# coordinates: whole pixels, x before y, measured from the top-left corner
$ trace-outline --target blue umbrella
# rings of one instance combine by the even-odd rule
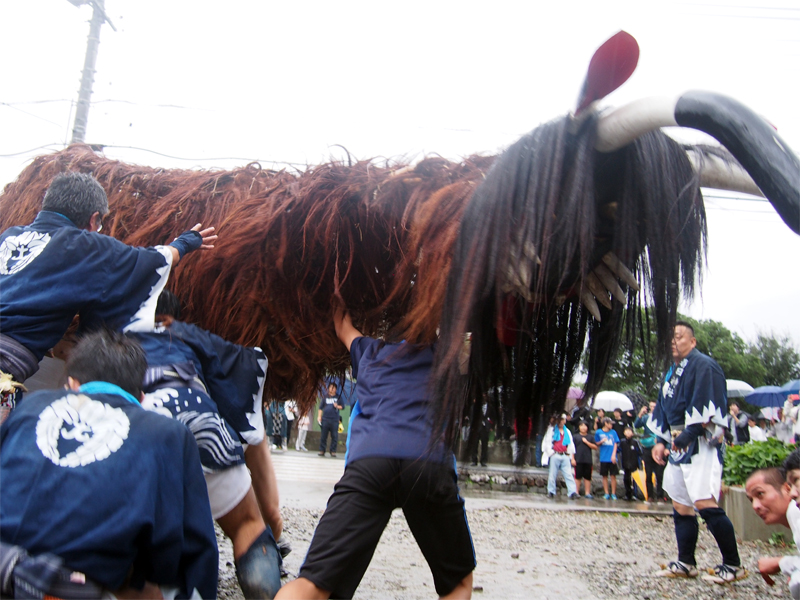
[[[744,398],[747,403],[757,406],[764,407],[782,407],[786,399],[783,390],[777,386],[763,386],[755,388],[753,392],[749,394]]]
[[[800,393],[800,379],[794,379],[781,386],[780,389],[784,394],[793,394]]]

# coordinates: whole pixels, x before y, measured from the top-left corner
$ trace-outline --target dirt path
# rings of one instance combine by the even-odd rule
[[[522,508],[467,510],[478,562],[474,575],[474,598],[535,598],[558,600],[573,598],[665,600],[683,598],[698,600],[722,598],[737,599],[790,598],[785,581],[779,581],[775,588],[768,588],[756,573],[732,586],[718,586],[698,580],[673,580],[653,578],[651,574],[662,563],[674,559],[675,547],[672,519],[662,517],[631,517],[618,513],[556,511]],[[396,511],[385,531],[372,562],[356,594],[358,599],[379,598],[416,599],[436,597],[430,572],[401,514]],[[321,510],[284,508],[284,520],[295,551],[286,560],[286,568],[295,576],[303,560]],[[220,598],[241,598],[235,579],[229,544],[221,539]],[[719,556],[715,541],[702,525],[697,557],[700,569],[718,564]],[[759,555],[788,553],[794,549],[778,549],[762,543],[744,543],[739,545],[743,562],[752,571]]]

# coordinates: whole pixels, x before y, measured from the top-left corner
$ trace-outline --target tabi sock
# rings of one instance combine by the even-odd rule
[[[706,522],[708,529],[714,537],[722,555],[723,564],[733,567],[739,567],[741,564],[733,525],[722,508],[716,507],[702,509],[698,511],[701,517]]]
[[[697,519],[695,515],[687,516],[682,515],[673,509],[673,516],[678,548],[678,560],[687,565],[696,566],[695,553],[699,530]]]

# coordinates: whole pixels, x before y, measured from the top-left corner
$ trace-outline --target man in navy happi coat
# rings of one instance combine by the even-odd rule
[[[695,549],[698,537],[698,525],[695,510],[700,514],[719,546],[724,561],[703,578],[719,584],[734,582],[747,576],[747,572],[741,565],[733,526],[723,509],[718,506],[723,465],[721,447],[726,424],[727,402],[726,378],[720,366],[711,358],[697,351],[692,325],[678,320],[674,329],[672,348],[674,364],[667,373],[655,408],[647,424],[659,439],[652,449],[653,459],[661,465],[669,458],[664,474],[663,487],[673,501],[673,515],[678,548],[678,560],[670,563],[658,572],[657,576],[685,578],[697,576]]]
[[[200,224],[175,239],[170,245],[151,248],[130,247],[109,236],[99,235],[103,218],[109,211],[106,193],[91,175],[71,172],[56,176],[45,194],[42,209],[32,224],[22,227],[11,227],[0,236],[0,318],[2,325],[0,336],[0,371],[11,375],[16,382],[22,383],[35,372],[46,352],[55,346],[66,332],[76,314],[80,314],[81,330],[90,330],[101,324],[124,330],[152,330],[157,297],[166,283],[171,268],[188,252],[202,247],[209,248],[215,239],[212,228],[200,231]]]
[[[62,559],[65,568],[81,573],[112,593],[135,592],[147,584],[159,586],[165,596],[183,598],[216,597],[218,558],[215,533],[197,448],[190,431],[180,423],[143,409],[139,403],[146,362],[140,345],[120,334],[103,330],[85,337],[73,350],[67,363],[70,389],[36,392],[27,397],[0,428],[0,469],[3,485],[0,501],[0,541],[24,548],[29,555],[52,554]]]
[[[192,324],[180,322],[180,303],[172,292],[165,290],[159,298],[156,312],[159,323],[153,331],[132,333],[146,352],[148,367],[144,385],[145,396],[142,407],[182,422],[192,433],[199,449],[213,517],[232,542],[237,577],[244,596],[249,599],[273,598],[280,586],[282,556],[290,551],[288,540],[281,538],[283,528],[276,478],[268,448],[261,411],[263,388],[268,360],[261,349],[233,344]]]

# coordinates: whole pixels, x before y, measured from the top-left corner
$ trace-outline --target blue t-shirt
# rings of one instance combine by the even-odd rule
[[[82,328],[90,329],[103,324],[128,331],[152,330],[157,299],[167,280],[172,262],[171,250],[165,247],[134,248],[108,236],[82,230],[61,214],[42,210],[31,225],[23,227],[11,227],[0,236],[0,319],[4,333],[23,345],[41,360],[45,353],[59,342],[76,314],[80,313]]]
[[[612,462],[612,455],[614,451],[614,445],[619,443],[619,438],[617,434],[613,429],[606,432],[601,429],[598,429],[595,434],[595,442],[599,447],[599,461],[608,463]]]
[[[452,452],[446,452],[441,444],[430,450],[431,428],[429,417],[429,378],[433,361],[433,350],[432,346],[416,347],[403,343],[393,344],[366,337],[359,337],[352,342],[350,351],[354,378],[357,380],[358,410],[350,422],[348,444],[348,462],[370,457],[386,457],[402,459],[452,460]]]

